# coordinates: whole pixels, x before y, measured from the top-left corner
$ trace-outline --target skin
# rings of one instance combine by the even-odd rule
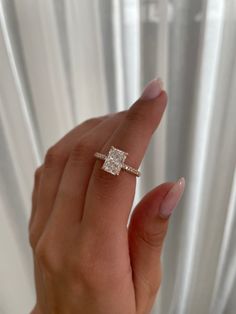
[[[160,257],[164,239],[167,231],[168,219],[161,218],[158,214],[158,210],[164,197],[173,186],[174,182],[167,182],[155,188],[145,196],[133,211],[129,226],[127,224],[135,193],[136,177],[122,170],[119,176],[114,176],[101,170],[102,162],[94,158],[94,152],[107,153],[111,145],[130,153],[126,162],[136,168],[139,167],[151,138],[159,124],[166,107],[167,96],[164,90],[157,98],[147,101],[139,99],[128,110],[112,115],[91,119],[79,125],[48,150],[43,165],[36,170],[32,201],[32,210],[29,226],[29,238],[33,253],[35,266],[36,304],[31,314],[70,314],[74,313],[93,314],[145,314],[150,312],[161,282],[161,268]]]

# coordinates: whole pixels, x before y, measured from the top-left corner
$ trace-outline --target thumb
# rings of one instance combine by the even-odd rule
[[[128,230],[129,240],[130,257],[133,273],[133,278],[136,296],[137,308],[141,314],[145,311],[150,308],[155,299],[156,294],[159,288],[161,279],[161,266],[160,259],[162,246],[167,230],[169,217],[174,209],[177,205],[183,193],[185,185],[185,180],[182,178],[175,183],[168,182],[157,187],[147,194],[136,207],[132,214]]]

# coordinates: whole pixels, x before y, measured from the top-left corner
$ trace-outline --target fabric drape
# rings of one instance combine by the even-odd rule
[[[86,118],[128,108],[139,96],[144,84],[155,77],[162,77],[169,97],[168,107],[165,116],[153,138],[142,165],[143,175],[138,184],[135,203],[150,189],[164,181],[173,181],[184,175],[186,179],[186,189],[184,198],[172,217],[163,253],[163,282],[152,312],[154,314],[236,314],[236,304],[236,122],[236,0],[139,0],[69,0],[30,1],[26,0],[0,0],[0,237],[0,314],[28,313],[33,306],[35,301],[32,260],[27,233],[34,169],[41,164],[46,150],[65,133]]]

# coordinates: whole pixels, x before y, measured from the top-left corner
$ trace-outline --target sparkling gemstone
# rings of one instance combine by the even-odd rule
[[[122,168],[122,166],[128,154],[112,146],[108,154],[102,167],[103,170],[112,174],[113,175],[119,175],[120,172]]]

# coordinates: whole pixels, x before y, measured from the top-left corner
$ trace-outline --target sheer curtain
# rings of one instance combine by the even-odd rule
[[[0,0],[0,191],[0,314],[28,313],[34,303],[34,286],[31,254],[27,238],[27,225],[30,213],[30,201],[34,169],[40,164],[47,148],[72,127],[87,118],[127,108],[139,95],[144,84],[149,80],[158,76],[163,77],[169,96],[168,109],[158,131],[154,137],[142,165],[143,175],[139,182],[135,202],[148,190],[164,181],[176,179],[185,175],[187,186],[185,196],[172,218],[163,254],[164,274],[162,286],[153,309],[153,314],[236,314],[236,306],[236,144],[236,0],[146,0],[69,0]]]

